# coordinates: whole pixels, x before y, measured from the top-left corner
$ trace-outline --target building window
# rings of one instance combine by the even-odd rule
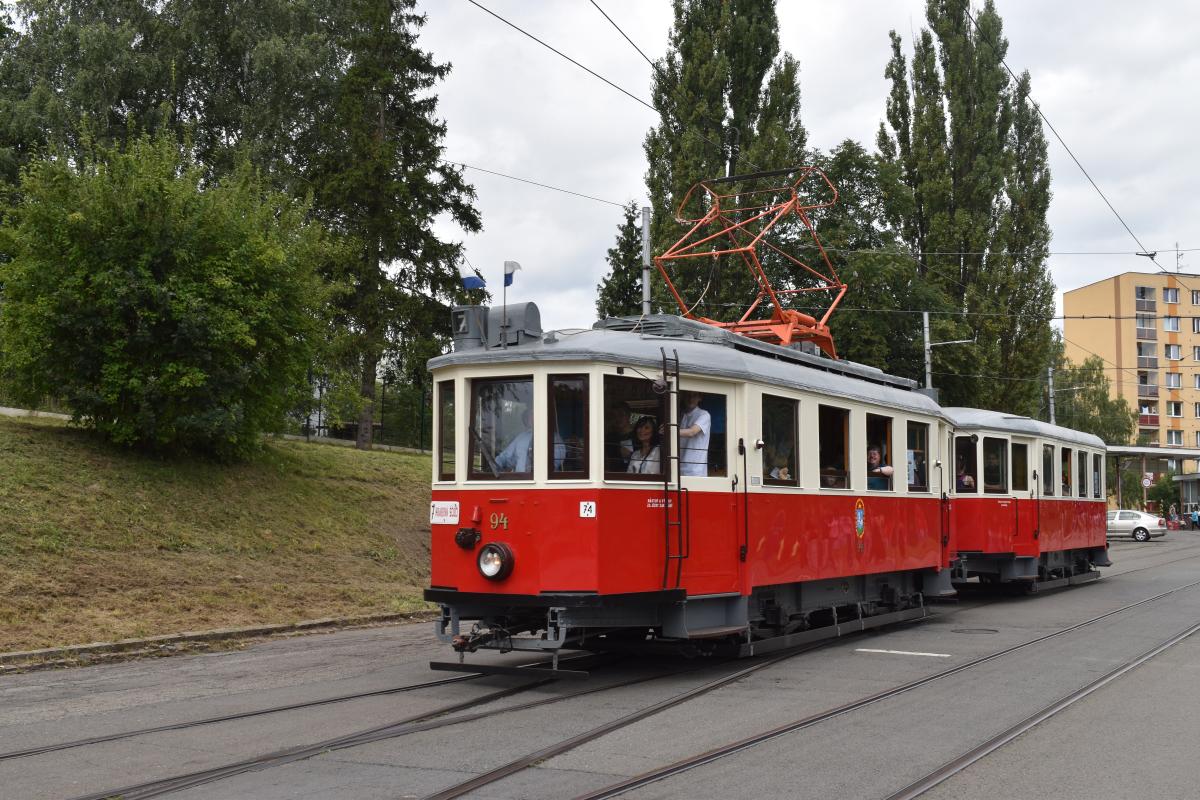
[[[1154,300],[1155,298],[1154,287],[1139,286],[1135,286],[1135,298],[1139,300]]]
[[[1197,431],[1195,435],[1196,441],[1196,446],[1200,448],[1200,431]]]
[[[1200,362],[1200,346],[1193,346],[1193,360]]]
[[[1167,388],[1172,388],[1176,389],[1181,388],[1181,380],[1182,376],[1181,373],[1168,373],[1165,373],[1166,385]]]
[[[439,413],[437,454],[438,452],[438,479],[442,481],[454,481],[456,476],[456,460],[454,412],[454,381],[443,381],[438,383],[438,407]]]
[[[551,375],[548,382],[549,390],[549,478],[589,478],[588,442],[588,377],[584,375]]]
[[[849,489],[847,454],[848,450],[849,420],[849,410],[821,405],[818,411],[820,474],[821,488]]]
[[[1167,417],[1182,417],[1182,402],[1178,401],[1168,401],[1166,405]]]
[[[1139,413],[1143,415],[1154,415],[1158,414],[1157,403],[1144,401],[1139,404]]]
[[[469,420],[470,432],[469,477],[474,480],[512,479],[531,479],[533,475],[533,382],[531,377],[520,378],[480,379],[472,381],[472,406]]]
[[[1192,317],[1192,332],[1200,335],[1200,317]]]
[[[652,380],[606,375],[604,381],[604,403],[606,426],[604,437],[604,472],[607,479],[662,480],[664,466],[667,462],[667,443],[659,432],[670,418],[667,412],[667,393],[657,394]]]
[[[909,491],[929,491],[928,474],[928,440],[929,424],[911,422],[907,422],[907,477]]]
[[[764,483],[771,485],[798,485],[798,475],[796,462],[797,442],[797,421],[798,401],[764,394],[762,398],[762,433],[764,445],[762,466]]]
[[[1024,491],[1028,490],[1029,469],[1028,464],[1028,445],[1012,443],[1011,448],[1012,486],[1013,492]]]
[[[1200,402],[1196,402],[1198,403],[1194,403],[1194,415],[1196,418],[1200,418]]]
[[[1163,317],[1163,330],[1167,332],[1178,332],[1180,329],[1180,318],[1175,316]]]
[[[1192,305],[1200,305],[1200,290],[1191,290],[1191,301]]]
[[[1164,356],[1169,360],[1179,360],[1182,358],[1181,353],[1181,346],[1177,344],[1168,344],[1164,346]]]
[[[1194,374],[1194,389],[1200,389],[1200,373]]]
[[[1163,288],[1163,299],[1164,303],[1178,304],[1179,300],[1179,292],[1178,288]]]
[[[892,418],[867,413],[866,418],[867,448],[867,490],[891,491],[893,487],[892,477],[894,470],[892,444]]]
[[[1182,446],[1182,430],[1167,430],[1167,444],[1171,445]]]
[[[1156,327],[1156,317],[1152,315],[1138,314],[1135,317],[1135,324],[1137,329],[1151,329]]]

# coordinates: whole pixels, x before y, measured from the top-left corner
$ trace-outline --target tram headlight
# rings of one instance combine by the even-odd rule
[[[514,558],[511,549],[504,543],[489,543],[480,549],[477,561],[479,570],[484,577],[490,580],[501,580],[507,577],[512,571]]]

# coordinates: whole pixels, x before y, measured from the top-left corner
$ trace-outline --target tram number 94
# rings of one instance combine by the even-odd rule
[[[501,529],[508,530],[509,526],[509,521],[506,514],[493,512],[490,516],[490,525],[492,530]]]

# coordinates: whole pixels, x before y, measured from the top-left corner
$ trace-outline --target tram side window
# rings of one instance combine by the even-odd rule
[[[797,401],[764,394],[762,398],[763,482],[770,485],[798,485],[798,478],[796,462],[797,444]]]
[[[1063,447],[1060,451],[1061,477],[1061,486],[1062,496],[1069,498],[1072,493],[1072,449]]]
[[[1077,464],[1078,484],[1077,493],[1079,498],[1086,498],[1088,495],[1088,483],[1087,479],[1088,469],[1088,454],[1082,451],[1078,451],[1077,456]]]
[[[500,479],[505,480],[533,478],[533,382],[531,377],[496,379],[477,379],[472,381],[472,407],[469,425],[470,451],[470,478],[478,480]]]
[[[959,493],[974,493],[978,491],[977,484],[976,441],[972,436],[957,436],[955,440],[955,490]]]
[[[985,437],[983,441],[984,461],[983,474],[985,493],[1007,493],[1007,443],[1005,439]]]
[[[552,375],[549,379],[549,478],[587,478],[589,474],[587,409],[588,379],[586,375]]]
[[[909,422],[907,424],[907,479],[909,491],[929,491],[928,474],[928,442],[929,424]]]
[[[456,476],[455,464],[456,449],[454,415],[454,381],[443,381],[438,383],[438,402],[439,416],[438,439],[438,479],[444,481],[454,481]]]
[[[820,480],[822,488],[832,488],[845,489],[849,487],[847,454],[848,450],[849,420],[849,410],[821,405],[818,410],[820,474]]]
[[[603,444],[605,477],[611,479],[662,480],[668,454],[668,443],[662,433],[667,417],[667,393],[656,394],[652,380],[608,375],[604,380],[604,409],[605,427]]]
[[[1101,477],[1103,469],[1103,457],[1098,454],[1093,454],[1092,459],[1093,468],[1092,473],[1093,497],[1099,500],[1102,496],[1102,481]]]
[[[1029,466],[1028,461],[1028,445],[1012,443],[1011,448],[1012,492],[1028,491]]]
[[[1043,445],[1042,466],[1042,473],[1041,477],[1042,487],[1042,494],[1045,496],[1054,496],[1055,492],[1055,476],[1054,449],[1053,445]]]
[[[892,431],[892,418],[867,413],[866,420],[867,444],[867,489],[889,491],[893,489],[893,456],[891,435]]]
[[[725,476],[727,472],[727,428],[726,397],[720,394],[684,390],[679,393],[678,415],[680,439],[680,473],[685,476]]]

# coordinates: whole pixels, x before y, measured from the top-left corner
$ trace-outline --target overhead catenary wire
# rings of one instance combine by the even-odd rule
[[[624,208],[627,204],[621,203],[565,188],[555,186],[530,179],[511,175],[457,161],[446,161],[446,163],[472,170],[547,189],[619,207]]]

